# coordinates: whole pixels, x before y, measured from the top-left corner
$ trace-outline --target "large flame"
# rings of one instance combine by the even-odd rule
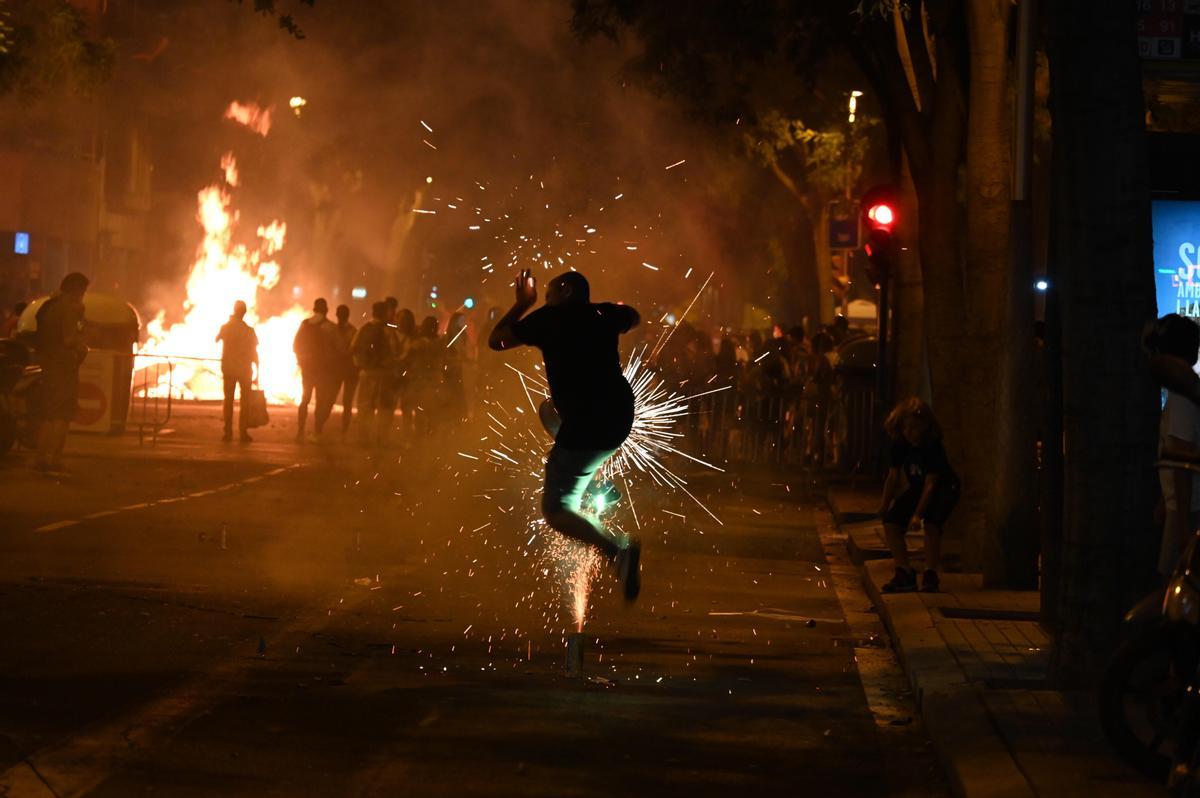
[[[259,310],[259,292],[271,290],[278,284],[281,272],[277,257],[286,239],[286,223],[276,220],[258,228],[254,245],[236,242],[234,236],[239,219],[229,189],[237,184],[237,165],[231,152],[220,160],[226,182],[202,189],[197,196],[197,219],[204,233],[187,281],[184,321],[167,326],[163,309],[147,325],[148,340],[140,350],[145,355],[169,356],[174,364],[170,389],[183,398],[216,399],[224,395],[219,362],[221,346],[215,339],[221,326],[228,320],[235,301],[239,299],[247,304],[246,321],[254,328],[259,339],[259,384],[272,403],[294,402],[300,394],[299,372],[291,346],[296,329],[308,313],[298,304],[278,316],[264,317]],[[165,374],[158,390],[167,388]]]

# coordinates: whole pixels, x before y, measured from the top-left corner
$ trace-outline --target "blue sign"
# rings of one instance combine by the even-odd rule
[[[30,237],[28,232],[16,232],[14,238],[14,254],[29,255]]]
[[[834,218],[829,219],[828,231],[829,247],[833,249],[857,249],[859,245],[858,219],[854,217],[844,218]]]
[[[1152,215],[1154,246],[1154,261],[1158,315],[1174,313],[1200,321],[1200,201],[1155,200],[1152,205]]]

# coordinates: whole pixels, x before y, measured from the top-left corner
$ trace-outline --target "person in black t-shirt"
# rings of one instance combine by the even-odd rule
[[[640,589],[640,541],[615,534],[579,513],[584,493],[596,472],[619,448],[631,431],[634,415],[634,395],[621,369],[618,337],[638,324],[641,318],[632,307],[609,303],[591,304],[589,284],[582,274],[571,271],[558,276],[548,283],[545,306],[526,316],[537,299],[536,282],[527,270],[522,272],[516,284],[516,304],[498,321],[489,338],[489,346],[498,352],[518,345],[536,346],[543,354],[551,398],[562,421],[546,463],[542,511],[547,524],[561,534],[599,548],[616,566],[628,601],[636,598]]]
[[[921,580],[921,591],[936,592],[939,588],[938,568],[943,527],[958,501],[960,492],[958,477],[949,463],[942,442],[940,429],[930,407],[920,399],[913,397],[897,404],[883,425],[892,441],[890,466],[884,487],[880,513],[883,521],[887,542],[897,566],[894,578],[882,587],[883,592],[910,592],[918,589],[916,575],[910,564],[905,539],[905,531],[924,529],[925,570]]]

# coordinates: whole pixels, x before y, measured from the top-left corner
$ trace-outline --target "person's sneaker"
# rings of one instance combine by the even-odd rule
[[[917,590],[917,582],[915,572],[901,567],[897,567],[893,579],[883,585],[881,589],[885,593],[898,593],[913,592]]]
[[[921,580],[921,592],[934,593],[939,592],[940,588],[939,577],[936,570],[928,569],[923,572]]]
[[[245,443],[249,443],[253,441],[253,439],[247,432],[242,432],[239,438],[240,442]]]
[[[617,556],[617,564],[618,576],[623,586],[624,599],[631,602],[636,600],[640,592],[640,552],[641,546],[640,541],[635,538],[630,541],[627,547],[621,550]]]
[[[231,431],[227,431],[223,433],[221,440],[224,442],[230,442],[234,439]]]

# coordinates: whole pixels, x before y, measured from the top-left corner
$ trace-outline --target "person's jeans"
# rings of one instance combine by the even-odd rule
[[[385,413],[383,407],[385,384],[389,377],[387,372],[379,370],[361,370],[357,388],[357,403],[359,436],[364,443],[378,441],[380,436],[380,428],[384,423]]]
[[[595,474],[616,450],[584,450],[568,449],[557,444],[551,450],[546,463],[542,510],[546,522],[555,530],[566,536],[597,547],[608,557],[615,557],[621,547],[616,537],[602,526],[580,513],[584,494]]]
[[[334,393],[335,397],[340,391],[342,411],[341,423],[343,434],[347,431],[350,425],[352,417],[352,411],[355,404],[355,397],[359,379],[357,370],[346,373]]]
[[[250,372],[244,373],[223,373],[224,391],[223,414],[225,434],[232,434],[233,409],[235,389],[240,391],[240,396],[243,402],[248,391],[251,390],[252,376]],[[239,406],[239,431],[245,433],[247,429],[244,406]]]
[[[332,411],[337,389],[337,379],[321,371],[312,371],[306,372],[302,370],[302,396],[298,409],[298,434],[302,434],[306,425],[309,404],[315,394],[316,401],[315,424],[315,433],[320,435],[328,418]]]

